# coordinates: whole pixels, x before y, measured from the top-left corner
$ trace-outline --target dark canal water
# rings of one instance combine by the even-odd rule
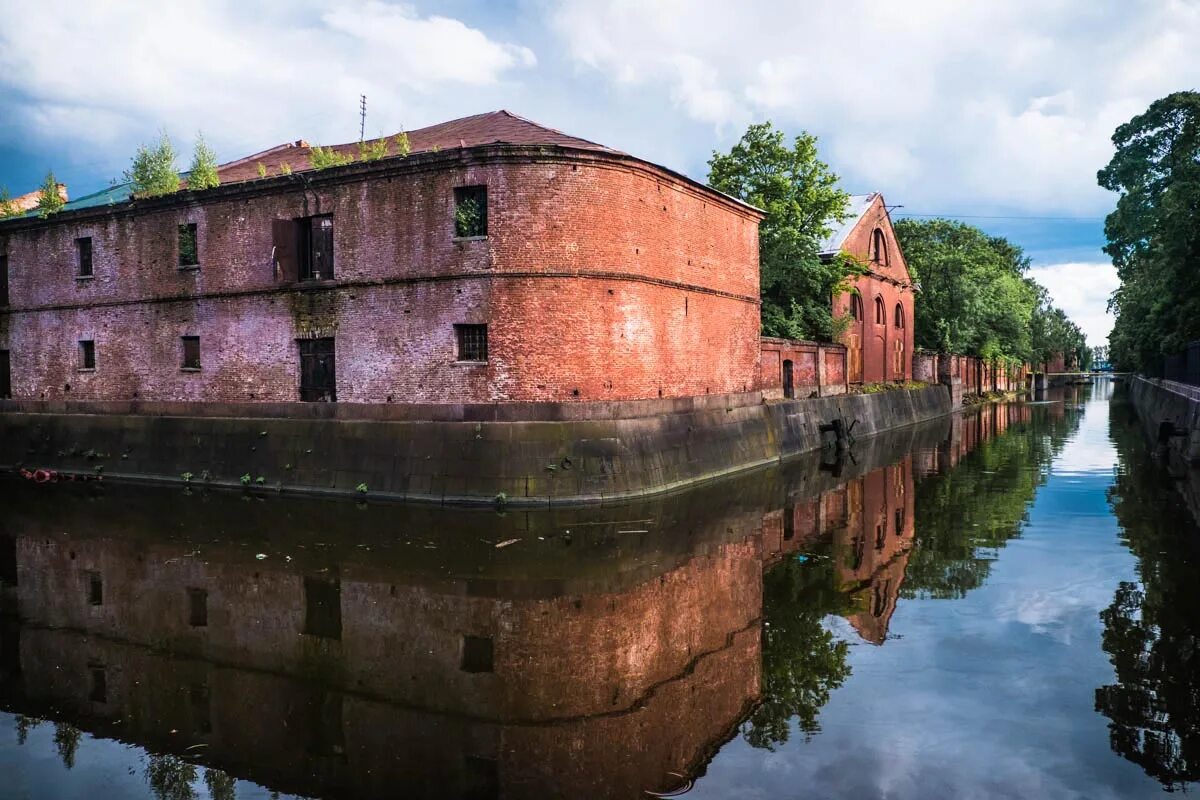
[[[456,511],[102,485],[0,486],[0,798],[262,798],[279,796],[393,798],[639,798],[654,792],[702,798],[1137,798],[1195,788],[1200,774],[1200,530],[1111,385],[1104,382],[1049,403],[999,406],[857,443],[849,459],[827,454],[673,497],[620,508],[532,512]]]

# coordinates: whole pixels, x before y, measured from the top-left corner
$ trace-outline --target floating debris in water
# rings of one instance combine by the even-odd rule
[[[256,560],[265,560],[268,556],[264,553],[259,553],[255,555]]]
[[[495,546],[497,549],[509,546],[520,541],[519,537],[498,542]]]

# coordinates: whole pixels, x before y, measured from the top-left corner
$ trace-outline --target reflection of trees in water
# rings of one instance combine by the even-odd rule
[[[83,733],[74,726],[65,722],[54,722],[55,731],[53,739],[58,753],[66,769],[71,770],[75,763],[76,753]]]
[[[195,765],[173,755],[158,755],[150,754],[148,760],[145,775],[156,800],[193,800],[196,796],[193,785],[197,778],[197,769]]]
[[[848,645],[837,639],[820,624],[825,616],[842,610],[848,599],[834,589],[833,561],[825,555],[801,563],[791,557],[764,575],[764,607],[762,688],[764,700],[743,727],[743,736],[752,746],[770,749],[787,741],[793,717],[806,737],[819,730],[818,715],[833,690],[841,686],[851,671],[847,663]]]
[[[31,730],[35,728],[44,721],[35,717],[23,715],[16,715],[15,720],[15,728],[18,745],[24,745]]]
[[[1165,473],[1152,461],[1135,423],[1115,407],[1110,429],[1117,446],[1120,468],[1108,497],[1131,551],[1138,559],[1138,582],[1121,582],[1111,605],[1100,614],[1104,624],[1103,645],[1116,672],[1116,683],[1096,689],[1095,708],[1109,719],[1110,745],[1114,751],[1137,765],[1171,791],[1200,777],[1200,531]]]
[[[982,443],[950,471],[922,479],[916,484],[914,547],[906,568],[902,598],[959,599],[985,582],[998,550],[1020,533],[1028,506],[1046,477],[1048,465],[1080,422],[1078,415],[1057,418],[1035,406],[1029,421],[1012,424],[1003,434]],[[964,427],[977,420],[969,417],[963,420]]]
[[[236,778],[218,769],[206,768],[204,775],[205,783],[212,800],[236,800]]]

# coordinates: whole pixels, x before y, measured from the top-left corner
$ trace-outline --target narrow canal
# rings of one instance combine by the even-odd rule
[[[1200,530],[1112,384],[1103,381],[1048,402],[994,406],[857,443],[847,458],[828,453],[675,496],[622,507],[539,512],[448,510],[113,485],[0,486],[0,798],[124,798],[634,798],[661,795],[703,798],[1137,798],[1196,788],[1200,773]]]

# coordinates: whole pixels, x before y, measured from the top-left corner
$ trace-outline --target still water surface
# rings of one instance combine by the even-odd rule
[[[997,406],[863,442],[840,462],[830,453],[679,496],[618,508],[499,514],[108,486],[0,486],[0,798],[232,798],[236,797],[633,798],[682,792],[696,798],[1140,798],[1195,787],[1200,771],[1200,531],[1165,471],[1153,461],[1127,407],[1105,382],[1050,403]]]

